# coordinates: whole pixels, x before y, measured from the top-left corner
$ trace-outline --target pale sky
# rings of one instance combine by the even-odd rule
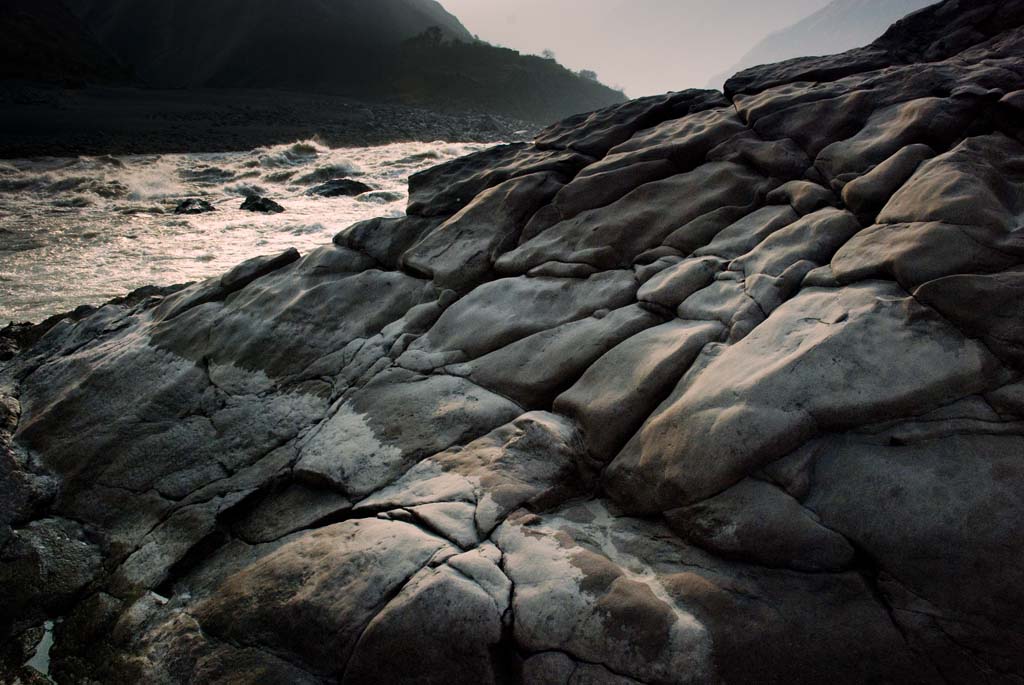
[[[560,62],[571,69],[594,69],[605,84],[624,87],[628,96],[635,97],[691,87],[706,87],[711,78],[729,69],[764,36],[794,23],[828,4],[828,0],[440,0],[441,4],[460,19],[467,28],[484,40],[534,55],[551,48]]]

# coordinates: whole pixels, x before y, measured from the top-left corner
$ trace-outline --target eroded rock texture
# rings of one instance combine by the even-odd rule
[[[1024,1],[950,1],[908,18],[872,46],[836,57],[795,61],[744,72],[722,93],[691,91],[650,98],[563,122],[528,144],[499,147],[425,172],[412,180],[408,218],[363,222],[312,254],[268,256],[176,293],[103,308],[79,321],[65,320],[1,372],[0,628],[10,669],[30,654],[44,620],[57,619],[52,672],[59,682],[244,683],[1024,683],[1024,5]]]

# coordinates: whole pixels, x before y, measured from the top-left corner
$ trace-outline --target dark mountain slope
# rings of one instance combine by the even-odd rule
[[[144,83],[156,88],[265,88],[322,92],[449,110],[473,110],[513,116],[541,123],[623,101],[622,94],[566,70],[552,61],[525,56],[475,40],[457,19],[432,0],[298,0],[286,3],[263,0],[115,0],[66,0],[71,8],[125,64],[131,64]]]
[[[259,0],[65,0],[69,6],[123,62],[134,65],[139,76],[151,85],[161,87],[232,86],[239,87],[288,85],[296,87],[342,85],[405,40],[437,26],[445,37],[470,40],[472,35],[434,0],[376,0],[367,3],[354,0],[293,0],[289,2]]]
[[[127,77],[127,72],[110,53],[99,43],[82,22],[57,0],[5,0],[0,5],[0,79],[70,82],[81,80],[99,82],[122,80]]]

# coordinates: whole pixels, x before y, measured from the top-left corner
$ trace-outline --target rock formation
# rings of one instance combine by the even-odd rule
[[[0,372],[3,500],[0,512],[0,625],[15,667],[46,619],[56,619],[52,674],[59,682],[250,683],[1020,683],[1024,676],[1024,120],[1024,0],[950,0],[898,24],[876,43],[845,55],[788,62],[741,73],[722,92],[690,91],[637,101],[564,121],[528,144],[504,145],[424,172],[411,179],[408,217],[356,224],[318,251],[253,260],[216,279],[58,324]]]
[[[929,0],[832,0],[828,4],[794,24],[768,35],[752,47],[732,69],[711,79],[709,87],[719,88],[730,75],[737,71],[761,65],[809,55],[823,55],[834,54],[866,44],[882,33],[895,21],[934,3]]]

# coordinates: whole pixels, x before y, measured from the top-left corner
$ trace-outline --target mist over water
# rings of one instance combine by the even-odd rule
[[[312,140],[246,152],[0,161],[0,321],[35,321],[88,304],[99,304],[145,285],[167,285],[198,280],[220,274],[246,258],[296,247],[302,253],[331,241],[337,232],[362,219],[404,215],[408,177],[417,171],[484,148],[487,144],[459,143],[402,143],[376,147],[330,149]],[[375,190],[353,198],[322,198],[305,194],[319,183],[342,177],[357,179]],[[262,215],[238,209],[247,194],[264,195],[284,205],[284,214]],[[182,216],[173,214],[179,200],[191,197],[204,198],[217,208],[213,213]]]

